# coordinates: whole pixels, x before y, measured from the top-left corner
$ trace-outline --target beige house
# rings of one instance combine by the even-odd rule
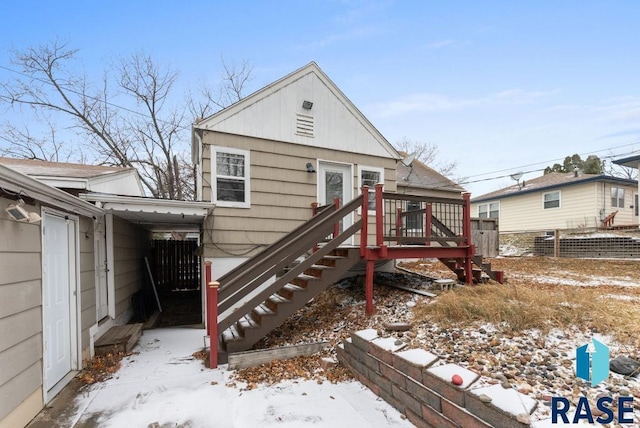
[[[0,428],[24,426],[57,394],[82,367],[83,360],[93,356],[95,342],[113,326],[128,323],[134,313],[132,298],[144,286],[146,279],[143,260],[149,253],[152,231],[198,231],[211,205],[194,202],[165,201],[129,195],[140,194],[139,180],[134,170],[1,158],[0,163],[0,293]],[[82,193],[80,198],[74,194],[100,189],[100,193]],[[50,186],[46,182],[63,187],[66,191]],[[111,193],[106,192],[125,192],[125,196]]]
[[[557,229],[568,229],[600,227],[607,222],[611,225],[638,225],[638,181],[602,175],[577,173],[550,173],[534,179],[523,181],[506,188],[477,197],[472,199],[472,214],[480,218],[499,218],[500,233],[531,231],[551,231]]]
[[[312,62],[227,108],[195,124],[193,128],[193,160],[197,170],[198,199],[215,204],[214,214],[205,222],[203,234],[204,256],[213,262],[214,276],[219,276],[297,227],[312,216],[312,203],[329,204],[337,197],[344,202],[350,201],[359,194],[362,186],[384,183],[386,191],[396,192],[396,162],[402,157],[316,64]],[[346,228],[360,216],[344,219],[342,227]]]

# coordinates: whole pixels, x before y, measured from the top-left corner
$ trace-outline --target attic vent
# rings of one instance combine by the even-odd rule
[[[298,113],[296,116],[296,134],[312,137],[314,136],[314,117],[312,116]]]

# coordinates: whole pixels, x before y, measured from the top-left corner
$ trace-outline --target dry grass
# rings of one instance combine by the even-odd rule
[[[423,302],[414,308],[414,315],[417,320],[451,323],[486,322],[508,331],[520,333],[528,329],[538,329],[546,333],[552,328],[566,328],[572,326],[611,335],[621,343],[640,347],[640,303],[638,299],[640,287],[627,287],[599,286],[585,287],[537,283],[535,277],[525,276],[518,279],[510,280],[508,285],[488,284],[457,289],[451,292],[445,292],[431,303]],[[565,277],[569,276],[589,280],[591,276],[606,274],[615,278],[638,278],[638,261],[601,261],[591,262],[583,260],[539,258],[523,258],[511,260],[497,259],[493,265],[505,270],[507,276],[518,274],[553,276],[555,271]]]

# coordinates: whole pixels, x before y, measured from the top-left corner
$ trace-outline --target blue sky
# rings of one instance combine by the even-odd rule
[[[98,80],[103,69],[115,58],[142,50],[180,71],[180,92],[203,82],[215,84],[221,74],[220,56],[232,61],[248,60],[255,66],[251,92],[314,60],[392,144],[404,137],[438,145],[442,161],[458,160],[458,175],[469,177],[466,187],[476,196],[513,183],[509,178],[490,179],[519,171],[534,171],[573,153],[623,157],[640,148],[640,33],[637,22],[640,17],[640,1],[492,1],[274,1],[129,1],[93,2],[48,1],[2,2],[0,6],[0,65],[9,66],[9,50],[47,43],[57,37],[80,49],[78,68]],[[531,172],[524,175],[525,181],[542,173]],[[0,81],[7,79],[7,72],[0,69]]]

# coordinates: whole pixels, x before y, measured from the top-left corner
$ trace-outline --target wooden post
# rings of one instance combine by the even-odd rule
[[[337,220],[334,225],[333,238],[335,239],[340,233],[340,222],[341,221]],[[334,208],[337,212],[340,208],[340,198],[336,197],[335,199],[334,197]]]
[[[218,315],[218,292],[219,284],[216,280],[208,283],[207,291],[208,325],[210,348],[209,363],[209,367],[213,369],[218,367],[218,325],[217,321]]]
[[[396,211],[396,222],[395,233],[397,240],[397,244],[401,245],[402,243],[402,208],[398,207]]]
[[[361,217],[362,223],[360,241],[360,257],[363,258],[366,253],[366,249],[368,241],[368,208],[369,190],[368,186],[363,186],[362,189]]]
[[[475,250],[472,243],[471,232],[471,221],[470,198],[470,193],[466,192],[463,192],[464,205],[463,212],[463,235],[465,239],[465,243],[467,246],[467,257],[465,257],[465,280],[468,285],[473,285],[473,273],[472,260]]]
[[[556,258],[560,257],[560,231],[559,229],[555,229],[554,234],[554,258]]]
[[[311,205],[312,209],[312,217],[315,217],[317,214],[318,208],[318,204],[317,202],[313,202]],[[318,244],[314,244],[312,250],[314,253],[318,251]]]
[[[383,188],[383,184],[375,184],[375,197],[376,219],[376,246],[381,247],[383,246],[383,227],[384,223],[383,208],[383,199],[382,194]]]
[[[366,269],[366,274],[365,278],[366,282],[365,285],[366,307],[366,315],[370,317],[373,313],[373,284],[374,274],[375,260],[367,260]]]
[[[426,238],[431,238],[432,232],[432,207],[431,203],[427,203],[425,207],[425,236]],[[426,240],[426,245],[430,247],[431,243],[430,239]]]

